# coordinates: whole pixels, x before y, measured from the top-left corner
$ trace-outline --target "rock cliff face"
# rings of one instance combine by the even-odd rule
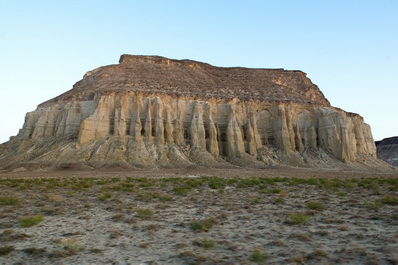
[[[398,168],[398,137],[389,137],[391,138],[386,138],[381,141],[376,142],[377,152],[377,157],[385,161],[395,167]]]
[[[321,167],[372,167],[385,166],[376,157],[376,150],[370,129],[360,116],[332,107],[317,86],[312,83],[303,72],[276,69],[221,68],[190,60],[173,60],[156,56],[142,56],[122,55],[119,64],[101,67],[86,73],[83,79],[75,84],[71,90],[38,106],[37,110],[27,114],[24,125],[19,134],[0,147],[0,166],[5,169],[20,167],[92,167],[96,168],[114,166],[127,168],[142,167],[184,167],[192,165],[219,167],[235,165],[253,167],[280,165]]]

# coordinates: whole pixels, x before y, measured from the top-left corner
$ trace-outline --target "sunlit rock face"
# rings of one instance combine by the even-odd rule
[[[157,56],[142,56],[122,55],[119,64],[101,67],[86,73],[83,79],[75,84],[71,90],[38,106],[37,110],[27,114],[23,127],[18,135],[0,147],[0,166],[5,169],[18,167],[31,168],[47,167],[52,168],[79,166],[90,168],[112,167],[135,168],[183,167],[197,165],[212,167],[244,166],[249,167],[263,167],[280,165],[310,167],[349,168],[385,167],[376,157],[376,150],[370,128],[359,115],[333,108],[316,85],[309,80],[304,72],[275,69],[224,68],[189,60],[173,60]]]

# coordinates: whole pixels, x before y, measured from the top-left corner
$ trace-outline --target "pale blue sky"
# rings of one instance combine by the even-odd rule
[[[332,0],[240,1],[224,0],[126,1],[113,0],[105,1],[36,1],[0,0],[0,119],[1,123],[0,142],[7,141],[10,135],[16,135],[23,124],[25,113],[36,109],[37,105],[72,88],[73,84],[81,79],[85,72],[100,66],[117,63],[121,54],[158,55],[176,59],[191,59],[205,62],[218,66],[234,66],[295,69],[303,70],[313,82],[318,85],[333,106],[362,115],[367,123],[371,125],[375,140],[398,135],[398,124],[396,116],[398,111],[398,0]]]

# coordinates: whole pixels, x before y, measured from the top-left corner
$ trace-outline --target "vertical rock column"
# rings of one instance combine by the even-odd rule
[[[232,104],[231,106],[230,104],[230,112],[228,120],[227,131],[226,133],[227,137],[227,154],[225,154],[229,157],[240,157],[242,153],[246,152],[245,151],[241,129],[236,119]]]
[[[204,151],[206,150],[205,128],[204,126],[203,115],[203,109],[200,102],[196,102],[194,108],[193,115],[190,128],[191,142],[191,146],[195,148],[198,148]]]

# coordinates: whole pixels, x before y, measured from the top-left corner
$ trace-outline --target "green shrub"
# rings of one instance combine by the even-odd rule
[[[103,193],[100,197],[97,198],[101,201],[104,201],[111,198],[112,196],[112,194],[107,192]]]
[[[43,221],[44,219],[45,218],[41,215],[38,215],[34,216],[29,216],[22,218],[19,219],[20,226],[24,228],[30,227],[35,225]]]
[[[21,200],[18,198],[13,197],[1,196],[0,199],[0,205],[15,205],[19,204]]]
[[[392,195],[385,195],[385,196],[379,199],[378,201],[382,204],[387,204],[391,205],[398,204],[398,200],[397,197],[396,197]]]
[[[274,194],[282,192],[281,191],[281,189],[275,188],[267,190],[268,193],[274,193]]]
[[[250,199],[250,203],[253,204],[258,204],[259,203],[261,199],[258,197],[251,197]]]
[[[195,231],[201,231],[199,232],[206,231],[207,231],[212,228],[213,225],[217,223],[217,220],[214,218],[206,218],[208,219],[198,220],[193,220],[190,224],[190,228]]]
[[[208,183],[209,188],[214,189],[223,189],[225,186],[225,180],[221,178],[215,177],[210,177]]]
[[[250,260],[257,263],[259,262],[263,262],[264,261],[268,258],[267,254],[262,251],[258,248],[255,248],[253,252],[250,256]]]
[[[283,204],[285,202],[284,199],[279,197],[280,198],[275,198],[271,201],[275,204]]]
[[[316,201],[310,201],[306,203],[307,207],[308,208],[314,210],[319,210],[324,208],[324,207],[320,202]]]
[[[363,205],[367,208],[372,210],[376,210],[380,209],[383,205],[380,201],[373,202],[367,201],[365,201]]]
[[[138,208],[136,211],[136,216],[140,218],[144,218],[143,219],[152,217],[154,214],[152,210],[148,208]]]
[[[209,249],[214,247],[215,245],[215,241],[212,240],[207,238],[204,238],[200,240],[199,243],[200,246],[205,249]]]
[[[245,188],[257,186],[261,184],[260,180],[256,178],[243,178],[245,179],[241,179],[237,186],[237,188]],[[265,186],[264,184],[263,186]]]
[[[188,186],[178,186],[174,188],[173,191],[176,195],[185,196],[187,196],[189,191],[192,188]]]
[[[306,223],[310,220],[310,218],[309,216],[302,213],[292,213],[294,214],[290,214],[289,217],[288,223],[295,225],[298,225]]]

